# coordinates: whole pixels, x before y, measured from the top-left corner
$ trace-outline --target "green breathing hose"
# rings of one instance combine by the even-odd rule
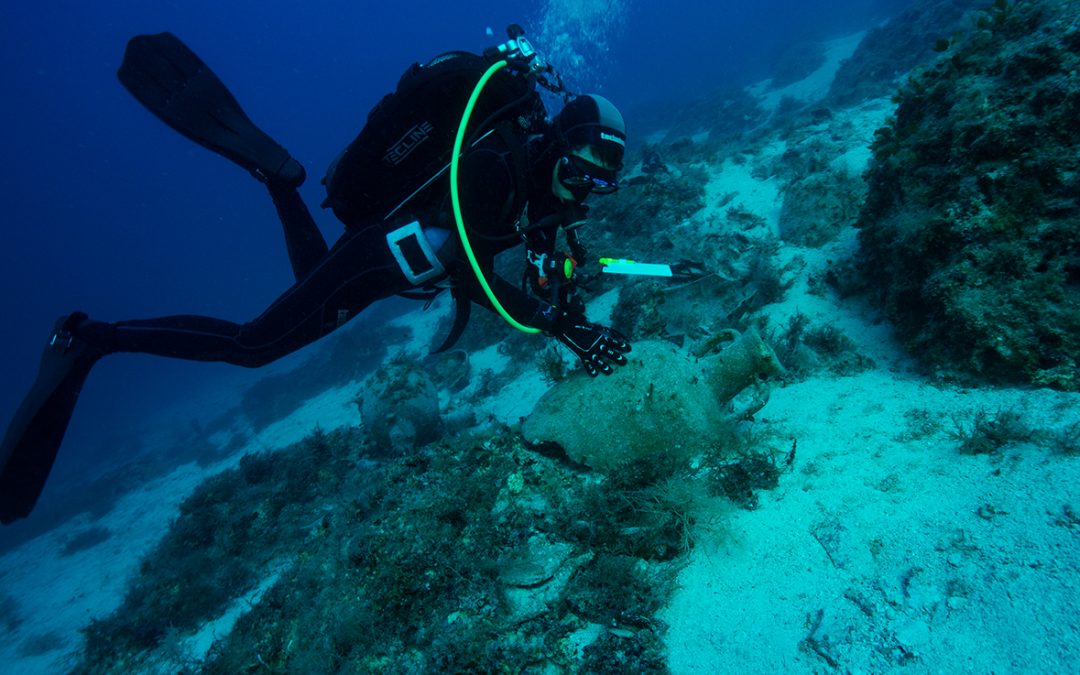
[[[488,283],[477,261],[467,235],[461,211],[458,187],[458,175],[459,161],[469,120],[480,94],[492,76],[499,70],[509,65],[506,59],[493,64],[481,77],[468,100],[454,144],[450,170],[450,190],[453,212],[461,243],[475,275],[486,296],[494,308],[505,321],[515,328],[523,332],[532,334],[541,333],[541,330],[522,324],[512,317],[503,307]]]

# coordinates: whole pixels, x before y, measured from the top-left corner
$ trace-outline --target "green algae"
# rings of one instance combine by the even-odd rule
[[[934,64],[912,76],[898,93],[895,117],[875,135],[873,163],[867,175],[869,194],[859,217],[860,268],[904,342],[931,368],[942,373],[1010,383],[1026,383],[1070,390],[1080,389],[1080,141],[1080,34],[1065,2],[1007,4],[987,9],[983,22]]]

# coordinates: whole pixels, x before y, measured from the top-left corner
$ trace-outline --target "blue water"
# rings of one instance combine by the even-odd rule
[[[0,115],[5,160],[0,167],[4,214],[0,235],[0,373],[0,423],[5,425],[35,374],[39,351],[55,317],[79,307],[106,321],[196,312],[240,321],[255,316],[292,281],[274,210],[262,187],[241,170],[174,133],[140,107],[114,77],[129,36],[167,30],[178,34],[228,83],[253,119],[300,158],[310,176],[302,192],[314,210],[323,197],[318,179],[327,165],[358,131],[368,111],[408,64],[450,49],[482,50],[513,21],[561,46],[550,55],[574,86],[598,89],[624,107],[633,133],[635,107],[658,99],[684,97],[764,77],[776,52],[789,42],[833,36],[864,27],[909,5],[906,0],[841,0],[825,5],[790,0],[549,3],[423,0],[408,3],[236,1],[139,2],[124,0],[96,3],[66,0],[48,3],[4,3],[0,8],[0,91],[4,92]],[[232,368],[121,354],[103,361],[88,381],[57,469],[116,459],[103,440],[168,404],[202,392]],[[330,242],[341,230],[329,212],[314,214]]]

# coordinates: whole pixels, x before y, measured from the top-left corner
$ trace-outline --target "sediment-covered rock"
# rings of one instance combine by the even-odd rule
[[[783,370],[770,347],[753,331],[741,336],[731,331],[729,344],[719,354],[698,359],[668,342],[641,341],[628,356],[629,363],[610,376],[597,381],[580,372],[554,386],[540,401],[521,429],[526,439],[533,443],[556,442],[572,460],[599,470],[610,470],[623,463],[660,454],[678,453],[687,457],[714,446],[717,438],[731,423],[730,401],[740,392]]]

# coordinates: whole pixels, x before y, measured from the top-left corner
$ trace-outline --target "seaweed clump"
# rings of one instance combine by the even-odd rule
[[[959,453],[974,455],[981,454],[990,455],[995,454],[1012,444],[1030,441],[1037,435],[1034,429],[1028,426],[1020,413],[1014,410],[1000,410],[995,414],[991,414],[984,410],[975,411],[970,426],[954,419],[955,429],[951,435],[959,444]]]
[[[781,459],[774,450],[749,447],[743,448],[736,456],[716,461],[709,475],[709,493],[726,496],[734,505],[745,510],[756,510],[759,505],[759,491],[775,489],[779,484],[779,478],[782,473],[791,467],[795,459],[796,444],[794,441],[789,451]]]
[[[194,631],[204,623],[220,616],[234,600],[253,590],[268,573],[273,560],[288,556],[322,525],[325,512],[315,502],[343,489],[359,440],[355,430],[344,430],[326,434],[318,431],[300,443],[274,454],[245,455],[237,467],[223,472],[202,483],[180,506],[180,513],[156,548],[144,559],[119,608],[107,617],[94,620],[84,629],[85,645],[75,672],[94,673],[127,672],[149,667],[151,654],[175,642],[175,636]]]
[[[1080,34],[1070,2],[1012,3],[1000,0],[984,12],[974,32],[952,45],[936,65],[917,74],[898,92],[896,116],[876,134],[868,178],[869,195],[859,216],[860,238],[859,268],[907,345],[927,363],[945,374],[967,375],[1000,382],[1037,384],[1068,390],[1080,389],[1080,148]]]
[[[308,541],[295,564],[214,648],[205,670],[223,673],[292,672],[499,672],[511,663],[530,673],[548,668],[580,672],[586,663],[620,663],[641,672],[667,672],[662,664],[661,625],[652,615],[667,601],[673,567],[667,562],[687,549],[657,544],[672,539],[664,520],[654,522],[655,501],[635,507],[617,497],[632,488],[613,491],[551,459],[527,451],[513,435],[503,433],[491,438],[434,444],[370,469],[375,480],[371,492],[337,510],[319,537]]]
[[[785,240],[801,246],[819,247],[834,239],[844,228],[854,224],[864,191],[862,183],[844,168],[834,168],[822,173],[813,173],[791,182],[786,186],[780,217],[780,229]]]
[[[854,341],[836,326],[829,324],[814,325],[808,316],[799,311],[790,316],[785,326],[778,328],[770,335],[769,342],[774,345],[779,359],[786,367],[788,380],[802,380],[823,370],[839,376],[846,376],[863,372],[874,367],[874,361],[861,353]]]
[[[203,483],[185,503],[161,543],[145,560],[120,609],[85,629],[86,644],[74,672],[340,673],[365,672],[503,672],[510,663],[524,672],[665,672],[662,622],[656,616],[674,591],[674,576],[714,506],[701,471],[675,459],[626,463],[604,478],[528,448],[510,431],[449,438],[376,461],[376,449],[353,429],[314,436],[274,454],[246,455],[237,466]],[[244,609],[231,628],[216,625],[210,650],[195,652],[194,645],[207,642],[208,623],[240,607]]]

